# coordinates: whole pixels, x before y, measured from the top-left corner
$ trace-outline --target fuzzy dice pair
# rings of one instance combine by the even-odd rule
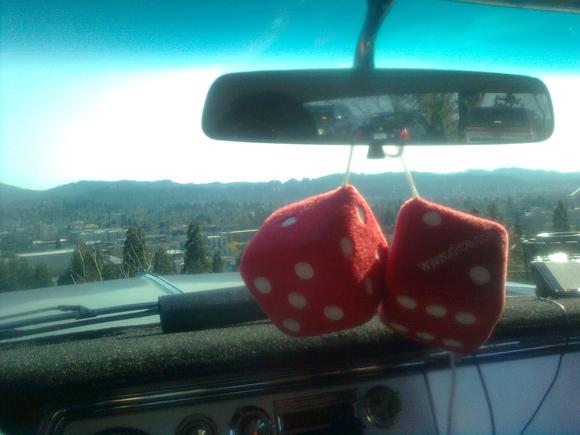
[[[471,352],[490,335],[503,307],[507,253],[507,234],[498,223],[474,217],[415,197],[404,204],[398,216],[390,249],[369,206],[353,186],[348,185],[281,208],[270,216],[247,247],[241,263],[241,274],[247,286],[262,309],[279,329],[292,336],[312,336],[355,327],[366,322],[379,310],[380,319],[389,327],[402,334],[425,343],[459,352]]]

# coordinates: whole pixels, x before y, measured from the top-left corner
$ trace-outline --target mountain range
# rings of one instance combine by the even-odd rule
[[[191,203],[220,201],[249,202],[262,201],[289,202],[338,187],[341,183],[343,175],[335,174],[318,178],[286,181],[218,183],[200,184],[181,184],[166,180],[150,182],[130,181],[81,181],[63,185],[47,190],[31,190],[0,183],[0,206],[7,207],[27,204],[31,202],[56,200],[67,201],[87,201],[115,205],[119,204],[130,205],[153,206],[181,203]],[[580,186],[580,172],[564,173],[549,171],[507,168],[490,171],[476,170],[450,174],[418,173],[413,174],[418,190],[423,196],[437,200],[453,197],[499,197],[524,195],[528,196],[549,193],[554,196],[567,197]],[[379,174],[352,174],[350,180],[369,200],[385,198],[404,198],[409,196],[409,189],[403,173],[383,173]]]

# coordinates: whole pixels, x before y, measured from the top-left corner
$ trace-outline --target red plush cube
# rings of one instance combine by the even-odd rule
[[[351,328],[366,322],[373,316],[381,299],[384,282],[384,265],[387,252],[387,243],[369,206],[355,188],[350,185],[285,206],[274,212],[265,222],[245,250],[241,264],[241,274],[248,288],[261,308],[278,328],[289,335],[298,336],[311,336]]]
[[[386,276],[386,288],[379,312],[381,319],[385,324],[399,333],[427,344],[462,353],[472,352],[489,337],[503,310],[505,295],[508,237],[506,230],[498,223],[480,218],[433,203],[420,198],[413,198],[403,205],[398,215],[389,255]]]

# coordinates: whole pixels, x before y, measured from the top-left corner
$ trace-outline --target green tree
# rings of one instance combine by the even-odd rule
[[[8,260],[0,257],[0,292],[8,291],[12,290],[12,281],[8,266]]]
[[[176,272],[175,264],[167,254],[164,248],[160,247],[154,254],[152,262],[152,268],[153,272],[160,275],[164,275],[171,274]]]
[[[490,202],[489,202],[487,206],[487,213],[486,211],[487,216],[493,220],[497,221],[501,221],[502,217],[496,202],[495,200]]]
[[[184,263],[183,268],[183,273],[193,274],[194,273],[203,273],[208,271],[210,266],[209,264],[207,251],[203,243],[200,226],[195,220],[189,224],[187,232],[187,239],[185,245]]]
[[[28,263],[25,259],[15,259],[12,263],[11,268],[13,271],[13,284],[16,289],[28,289],[34,287],[33,282],[33,272]]]
[[[526,261],[526,257],[522,240],[524,236],[519,217],[517,217],[514,223],[508,227],[510,249],[509,254],[508,277],[509,280],[519,282],[528,282],[528,273]]]
[[[79,241],[73,253],[68,269],[58,278],[58,285],[87,283],[85,282],[103,281],[102,271],[103,267],[103,259],[101,253],[92,247]]]
[[[563,201],[559,200],[556,206],[553,211],[553,227],[555,231],[570,231],[570,227],[568,217],[567,209]]]
[[[39,264],[34,270],[32,279],[34,288],[50,287],[54,285],[52,278],[49,272],[48,267],[44,264]]]
[[[512,93],[507,93],[504,95],[497,95],[494,102],[496,107],[501,108],[505,108],[510,109],[516,106],[521,106],[523,101]]]
[[[213,254],[212,261],[212,272],[215,273],[220,273],[224,271],[224,264],[221,255],[217,252]]]
[[[111,280],[118,279],[122,277],[121,268],[120,266],[113,263],[109,261],[104,261],[102,267],[101,271],[101,275],[103,280]]]
[[[457,128],[458,122],[457,115],[457,103],[454,99],[454,95],[449,93],[436,93],[432,94],[427,94],[417,97],[417,105],[427,117],[433,130],[432,133],[438,133],[442,135],[439,139],[450,138],[455,138],[457,135]]]
[[[134,276],[136,272],[148,271],[151,267],[150,256],[145,240],[143,229],[137,226],[130,226],[126,233],[126,237],[123,249],[123,273],[127,276]]]
[[[47,287],[54,285],[46,264],[41,264],[32,269],[26,260],[12,256],[0,259],[0,292],[5,291],[11,291],[15,290]]]
[[[236,257],[235,264],[234,264],[236,272],[237,271],[241,270],[240,269],[241,264],[244,252],[244,249],[242,249]]]
[[[12,255],[8,257],[0,259],[0,291],[11,291],[23,289],[34,288],[34,280],[33,273],[26,260],[25,260]]]

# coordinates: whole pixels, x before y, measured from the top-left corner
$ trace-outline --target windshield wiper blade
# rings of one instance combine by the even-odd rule
[[[39,328],[23,329],[14,329],[4,330],[0,329],[0,340],[11,339],[57,331],[85,326],[124,320],[151,316],[159,314],[159,311],[156,307],[151,309],[103,317],[97,317],[80,320],[71,323],[52,325],[47,325]]]
[[[151,302],[92,309],[82,305],[62,305],[0,317],[0,341],[89,325],[150,316],[159,315],[161,329],[166,333],[191,331],[219,327],[224,327],[268,319],[244,286],[187,293],[172,294],[160,296],[157,302]],[[43,313],[50,311],[60,311],[60,313],[29,318],[2,323],[3,320]]]
[[[0,339],[10,338],[18,336],[35,334],[41,332],[35,332],[38,328],[31,330],[26,330],[22,331],[17,329],[49,323],[60,322],[70,320],[96,320],[95,317],[139,311],[132,317],[139,317],[158,314],[158,302],[150,302],[148,303],[142,303],[92,309],[82,305],[62,305],[29,311],[11,315],[0,317],[0,321],[8,319],[12,319],[52,311],[60,311],[60,313],[2,323],[0,323]],[[67,325],[54,325],[48,330],[62,329],[66,329]],[[113,317],[111,316],[92,323],[101,323],[104,321],[112,321]],[[81,322],[74,322],[71,327],[77,327]],[[91,322],[82,322],[82,324],[91,324]]]

